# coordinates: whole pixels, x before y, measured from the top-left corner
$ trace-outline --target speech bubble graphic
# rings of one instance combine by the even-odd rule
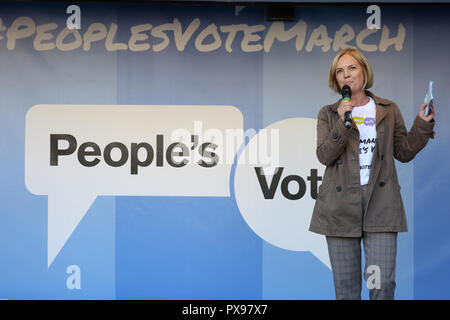
[[[316,132],[317,120],[306,118],[292,118],[276,122],[265,128],[268,132],[278,131],[279,137],[279,146],[269,146],[273,149],[279,149],[278,159],[279,167],[273,167],[273,165],[245,163],[237,163],[235,172],[234,185],[235,198],[240,211],[244,219],[253,231],[260,237],[272,245],[285,249],[295,251],[309,251],[324,264],[331,269],[325,237],[308,231],[320,181],[326,168],[316,159]],[[250,140],[245,149],[253,148],[261,143],[261,137],[259,133]]]
[[[230,196],[229,180],[232,164],[224,161],[227,152],[235,153],[242,141],[243,117],[240,111],[232,106],[163,106],[149,105],[145,106],[127,105],[35,105],[28,110],[26,117],[25,152],[25,183],[29,191],[37,195],[48,195],[48,268],[50,266],[97,196]],[[225,146],[226,131],[234,131],[235,145]]]

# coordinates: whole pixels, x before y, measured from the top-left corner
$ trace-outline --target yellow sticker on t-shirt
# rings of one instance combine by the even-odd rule
[[[364,120],[364,117],[353,117],[353,119],[355,123],[361,125],[359,124],[363,124]]]

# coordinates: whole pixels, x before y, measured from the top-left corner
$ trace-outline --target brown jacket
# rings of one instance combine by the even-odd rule
[[[331,105],[324,106],[319,112],[317,124],[317,147],[316,151],[318,159],[326,168],[322,183],[319,188],[319,192],[315,205],[310,226],[310,231],[330,236],[353,237],[361,237],[362,231],[371,232],[407,232],[406,218],[395,166],[394,158],[402,162],[409,162],[427,144],[429,137],[434,138],[434,120],[428,122],[417,116],[410,131],[406,131],[403,119],[400,110],[394,102],[374,96],[371,92],[366,90],[366,94],[374,99],[376,106],[376,124],[377,140],[373,155],[366,198],[365,216],[362,218],[362,198],[360,181],[359,158],[359,132],[353,120],[351,128],[347,129],[339,117],[337,110],[341,100]]]

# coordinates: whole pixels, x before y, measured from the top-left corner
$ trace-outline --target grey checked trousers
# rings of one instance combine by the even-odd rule
[[[337,300],[348,299],[357,300],[361,299],[362,282],[361,257],[361,240],[363,241],[366,266],[365,264],[364,279],[368,280],[369,296],[371,300],[393,300],[396,285],[395,278],[396,262],[397,240],[397,233],[392,232],[384,233],[363,232],[362,237],[326,237],[333,275],[336,297]],[[364,208],[367,186],[363,186],[363,208]]]

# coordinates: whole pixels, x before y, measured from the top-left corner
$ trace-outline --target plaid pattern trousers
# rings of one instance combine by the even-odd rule
[[[397,233],[393,232],[376,233],[372,232],[363,232],[362,237],[326,237],[333,275],[336,297],[339,300],[345,299],[360,300],[362,287],[361,252],[361,241],[363,241],[365,257],[364,279],[366,280],[369,291],[369,296],[371,300],[390,300],[394,299],[394,293],[396,285],[395,279],[397,244]],[[363,186],[363,209],[364,207],[367,186]],[[364,216],[364,209],[362,213]]]

